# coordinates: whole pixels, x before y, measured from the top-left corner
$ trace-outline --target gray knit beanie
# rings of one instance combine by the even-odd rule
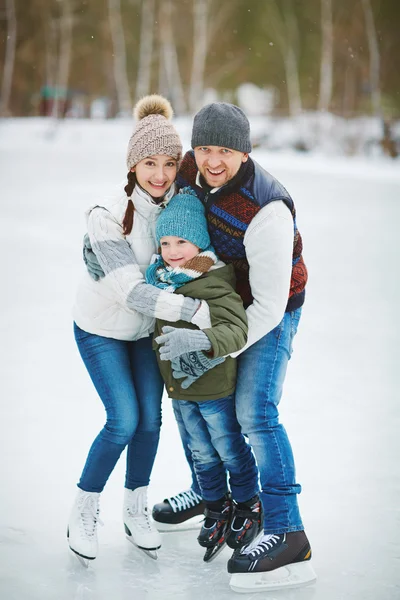
[[[168,100],[158,94],[153,94],[145,97],[138,101],[134,109],[134,116],[137,121],[136,127],[128,143],[127,158],[127,166],[129,170],[142,160],[150,156],[157,155],[165,155],[170,156],[178,161],[178,167],[182,156],[182,145],[178,134],[170,120],[174,114],[171,105]]]
[[[231,149],[246,153],[251,152],[252,148],[250,137],[250,124],[244,112],[238,107],[228,103],[219,102],[209,104],[204,107],[195,115],[193,125],[191,144],[193,148],[200,146],[208,146],[212,145]]]

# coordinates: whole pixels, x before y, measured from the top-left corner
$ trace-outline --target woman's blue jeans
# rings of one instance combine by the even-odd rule
[[[229,485],[234,499],[238,502],[245,502],[259,492],[258,473],[254,457],[242,434],[236,417],[234,403],[234,396],[230,395],[221,399],[198,402],[194,401],[173,400],[173,408],[182,439],[186,441],[190,450],[202,498],[207,502],[216,501],[223,497],[228,490],[227,481],[227,471],[229,475]]]
[[[92,444],[78,485],[82,490],[93,492],[102,491],[123,450],[127,446],[127,458],[125,488],[132,489],[148,485],[158,445],[161,425],[161,401],[163,390],[163,383],[158,367],[155,353],[152,349],[150,337],[131,342],[121,341],[88,333],[82,330],[74,322],[74,334],[80,354],[106,410],[106,423]]]
[[[279,533],[302,530],[303,526],[298,505],[297,496],[301,491],[301,486],[296,483],[294,459],[291,446],[286,432],[279,420],[278,406],[280,401],[288,363],[292,353],[292,342],[296,333],[301,314],[301,309],[286,313],[278,326],[241,354],[238,358],[238,371],[235,398],[236,412],[243,434],[247,436],[256,458],[260,476],[261,496],[264,512],[264,533]],[[199,487],[192,467],[194,492],[200,493]],[[181,431],[182,440],[184,447],[188,440],[188,435]],[[189,464],[191,464],[190,453],[185,449]]]

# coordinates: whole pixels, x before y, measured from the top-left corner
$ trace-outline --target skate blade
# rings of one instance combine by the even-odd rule
[[[73,554],[78,560],[81,565],[86,569],[88,569],[90,562],[95,559],[90,559],[82,556],[70,547],[70,549]]]
[[[208,548],[205,553],[203,559],[204,562],[210,562],[214,560],[222,551],[226,546],[226,541],[225,541],[212,548]]]
[[[255,573],[237,573],[232,575],[229,585],[232,590],[238,593],[260,592],[277,590],[287,588],[295,588],[305,586],[313,583],[316,579],[315,571],[309,561],[306,562],[296,563],[278,568],[272,571]]]
[[[162,533],[174,533],[188,531],[198,530],[201,526],[204,520],[204,515],[198,515],[181,523],[177,524],[170,524],[153,521],[158,531]]]
[[[134,543],[134,542],[131,537],[132,536],[126,536],[126,538],[134,547],[153,559],[157,561],[158,557],[157,551],[161,546],[156,547],[158,548],[149,549],[141,547]]]

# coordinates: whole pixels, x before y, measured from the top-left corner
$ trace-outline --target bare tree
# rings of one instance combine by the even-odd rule
[[[57,70],[57,77],[55,94],[52,113],[53,118],[57,119],[59,116],[59,107],[61,98],[65,104],[67,100],[67,93],[71,58],[72,40],[72,12],[70,0],[62,0],[62,11],[60,19],[60,37],[59,52]]]
[[[329,110],[332,95],[333,81],[333,33],[332,10],[332,0],[321,0],[321,20],[322,42],[321,54],[320,75],[319,97],[318,104],[318,110],[325,111]]]
[[[139,64],[137,77],[135,94],[136,100],[148,94],[150,90],[151,72],[153,45],[153,40],[155,13],[155,0],[143,0],[142,5],[142,9],[140,34]]]
[[[113,49],[113,66],[118,104],[118,111],[120,115],[129,116],[131,113],[132,106],[127,71],[126,50],[125,39],[122,21],[120,0],[108,0],[108,6],[109,20]]]
[[[174,39],[172,20],[172,4],[171,0],[162,0],[160,7],[160,17],[159,15],[160,27],[159,31],[160,37],[160,59],[164,65],[160,67],[160,73],[161,77],[165,77],[165,83],[167,88],[166,95],[170,97],[173,107],[177,114],[186,114],[186,104],[180,71],[176,47]]]
[[[375,115],[380,117],[382,115],[381,104],[380,73],[380,55],[376,30],[375,26],[373,13],[370,0],[362,0],[362,5],[365,17],[366,25],[366,30],[370,56],[370,77],[371,95],[373,110]]]
[[[298,34],[297,21],[291,0],[282,0],[281,5],[283,9],[279,10],[276,0],[268,0],[267,24],[269,35],[275,40],[283,59],[285,69],[289,108],[290,115],[295,116],[301,113],[302,109],[297,53],[298,49]]]
[[[204,90],[204,75],[208,42],[207,38],[208,28],[208,0],[194,0],[193,13],[193,53],[191,77],[189,92],[189,108],[192,113],[196,113],[202,102],[202,98]]]
[[[45,52],[45,69],[46,77],[45,77],[47,85],[54,87],[56,86],[57,75],[58,49],[57,39],[58,35],[58,25],[57,20],[52,17],[46,21]]]
[[[17,29],[17,23],[15,9],[15,4],[14,0],[7,0],[6,5],[7,36],[4,65],[0,102],[0,116],[6,116],[9,111],[9,105],[11,94],[15,57],[15,53]]]

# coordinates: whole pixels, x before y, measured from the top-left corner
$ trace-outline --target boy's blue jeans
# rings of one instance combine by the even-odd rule
[[[131,489],[148,485],[158,445],[161,425],[161,401],[163,390],[163,383],[149,337],[132,342],[121,341],[88,333],[82,330],[74,322],[74,332],[79,351],[95,387],[104,405],[106,412],[106,423],[92,444],[79,482],[77,487],[90,492],[101,492],[105,485],[123,450],[127,445],[127,459],[125,487]]]
[[[227,471],[229,475],[229,486],[235,501],[240,502],[245,502],[259,492],[258,473],[254,457],[242,434],[236,417],[234,403],[234,395],[219,399],[198,402],[194,401],[173,400],[173,408],[180,432],[182,440],[186,442],[192,458],[195,472],[199,486],[194,489],[207,502],[217,501],[224,496],[228,490],[227,481]]]
[[[301,491],[301,486],[296,483],[294,459],[290,443],[283,425],[279,423],[278,406],[281,398],[288,362],[292,353],[292,342],[296,333],[301,314],[301,308],[294,311],[286,313],[279,325],[238,357],[238,371],[235,398],[237,418],[244,433],[248,438],[255,455],[260,475],[261,495],[264,512],[264,533],[279,533],[302,530],[303,526],[298,505],[297,496]],[[194,472],[192,489],[201,495]],[[187,443],[187,436],[181,431],[183,444]],[[190,452],[184,449],[190,465]]]

